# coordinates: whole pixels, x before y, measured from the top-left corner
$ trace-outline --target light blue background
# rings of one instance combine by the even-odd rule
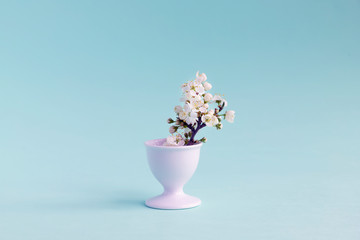
[[[360,239],[360,10],[360,1],[283,1],[13,1],[0,1],[0,240],[114,239],[201,239],[354,240]],[[236,111],[235,124],[225,123],[223,130],[204,129],[199,136],[207,136],[208,142],[203,146],[199,168],[184,190],[204,200],[201,207],[184,211],[163,211],[143,207],[144,200],[160,193],[161,189],[147,166],[143,141],[168,136],[167,118],[174,115],[172,107],[178,103],[181,83],[192,78],[197,70],[205,72],[213,86],[212,93],[224,93],[230,108]]]

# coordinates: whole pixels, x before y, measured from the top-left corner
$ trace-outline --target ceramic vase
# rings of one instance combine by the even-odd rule
[[[150,168],[153,174],[163,187],[164,191],[161,195],[148,199],[145,203],[148,207],[160,209],[181,209],[192,208],[200,205],[201,201],[199,198],[185,194],[183,190],[184,185],[188,182],[196,170],[199,160],[202,143],[189,146],[162,146],[166,139],[156,139],[145,142],[147,153],[147,157]]]

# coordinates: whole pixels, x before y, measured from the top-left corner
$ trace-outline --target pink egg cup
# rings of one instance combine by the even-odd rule
[[[154,140],[150,140],[145,142],[147,153],[148,162],[151,170],[156,179],[162,184],[164,191],[161,195],[151,198],[145,201],[146,206],[159,209],[183,209],[192,208],[200,205],[201,201],[199,198],[183,193],[183,187],[190,179],[196,170],[199,160],[202,143],[189,146],[162,146],[166,139],[156,139]]]

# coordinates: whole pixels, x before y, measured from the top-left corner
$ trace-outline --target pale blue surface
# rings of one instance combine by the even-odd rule
[[[250,1],[246,2],[192,1],[96,1],[1,1],[0,7],[0,240],[113,239],[185,239],[348,240],[360,239],[360,30],[360,1],[279,1]],[[151,174],[146,162],[144,140],[166,136],[168,127],[165,121],[178,101],[179,85],[192,77],[196,70],[204,71],[213,85],[212,93],[224,93],[229,102],[229,109],[236,110],[236,123],[224,125],[224,130],[206,129],[200,133],[210,140],[203,146],[199,169],[184,190],[204,200],[201,207],[184,211],[158,211],[142,206],[144,200],[161,192],[161,188]]]

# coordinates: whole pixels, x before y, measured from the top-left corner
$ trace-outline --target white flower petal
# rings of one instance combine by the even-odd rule
[[[235,115],[235,111],[231,110],[230,110],[226,112],[225,115],[225,120],[226,120],[231,123],[235,122],[234,121]]]

